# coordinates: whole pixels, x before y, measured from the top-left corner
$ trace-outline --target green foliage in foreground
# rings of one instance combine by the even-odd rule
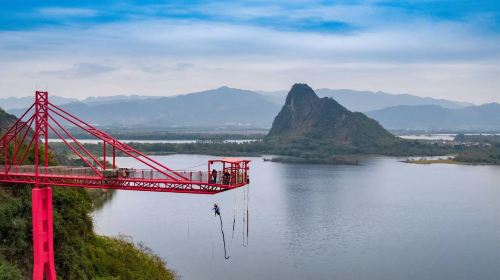
[[[174,274],[166,270],[164,261],[156,255],[148,248],[141,244],[137,247],[132,243],[125,239],[114,239],[107,237],[97,237],[95,244],[95,250],[93,250],[92,261],[97,272],[96,275],[102,275],[95,279],[135,279],[139,280],[162,279],[174,279]]]
[[[165,263],[148,249],[143,246],[136,247],[133,243],[124,239],[120,239],[98,236],[93,232],[92,220],[90,216],[93,203],[84,189],[72,189],[54,188],[53,198],[54,210],[54,223],[56,266],[59,279],[174,279],[174,274],[165,268]],[[0,279],[26,279],[30,277],[32,264],[31,203],[31,187],[24,185],[3,186],[0,193]]]

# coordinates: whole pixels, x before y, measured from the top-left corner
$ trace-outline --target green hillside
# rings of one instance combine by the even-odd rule
[[[0,131],[4,131],[12,125],[17,119],[15,116],[7,113],[2,109],[0,107]]]

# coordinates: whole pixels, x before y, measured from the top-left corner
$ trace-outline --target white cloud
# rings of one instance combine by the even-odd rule
[[[142,71],[149,73],[158,74],[169,72],[184,71],[191,69],[196,66],[194,64],[188,63],[178,63],[172,66],[155,63],[151,64],[146,64],[141,67]]]
[[[54,28],[31,31],[0,32],[0,59],[5,66],[0,71],[0,80],[5,96],[18,93],[27,96],[35,85],[47,85],[58,95],[81,97],[92,95],[134,94],[165,95],[201,90],[226,85],[243,88],[269,90],[285,89],[296,81],[310,82],[312,87],[346,88],[376,90],[479,102],[500,101],[500,96],[496,95],[500,87],[500,41],[497,35],[484,36],[475,30],[473,26],[463,22],[409,22],[396,26],[382,26],[378,28],[362,30],[349,34],[329,34],[301,32],[286,32],[265,27],[183,20],[137,20],[130,22],[103,24],[83,29],[72,27]]]
[[[69,68],[65,69],[53,70],[46,70],[38,72],[38,74],[42,75],[54,76],[58,78],[87,78],[100,75],[115,70],[115,68],[110,66],[102,65],[94,63],[78,63]]]

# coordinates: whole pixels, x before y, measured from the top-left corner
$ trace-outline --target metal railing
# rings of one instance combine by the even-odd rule
[[[39,166],[38,171],[39,175],[52,175],[74,177],[74,176],[89,177],[95,177],[98,175],[90,168],[85,167],[63,166],[48,166],[50,167]],[[34,165],[12,165],[8,167],[8,174],[35,174],[36,170]],[[5,174],[5,166],[0,164],[0,174]]]
[[[187,178],[188,181],[228,185],[237,185],[245,183],[247,179],[243,170],[238,171],[228,178],[225,178],[223,172],[217,172],[216,180],[213,181],[212,173],[207,171],[191,171],[187,170],[173,171],[166,171],[160,172],[155,170],[147,169],[119,168],[116,169],[98,170],[103,174],[104,178],[111,179],[128,179],[151,180],[174,180],[171,178],[179,178],[177,174]],[[65,177],[99,177],[91,168],[87,167],[61,166],[48,166],[50,167],[39,166],[38,171],[39,175],[49,175]],[[13,165],[9,167],[8,174],[18,174],[35,175],[35,165]],[[5,166],[0,164],[0,175],[5,173]],[[232,177],[236,175],[236,179]]]

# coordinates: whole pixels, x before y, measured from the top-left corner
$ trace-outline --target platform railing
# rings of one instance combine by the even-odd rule
[[[234,180],[229,179],[229,181],[225,183],[223,172],[219,171],[218,170],[215,182],[213,180],[212,173],[207,171],[174,170],[176,174],[179,174],[184,177],[191,181],[207,183],[229,185],[233,183],[237,184],[241,184],[246,182],[245,174],[242,170],[236,173],[236,179]],[[153,170],[147,169],[120,169],[107,172],[110,173],[110,176],[114,176],[120,179],[152,179],[150,180],[159,179],[171,179],[163,173]],[[114,172],[115,175],[113,175],[109,172]]]
[[[65,166],[48,166],[50,167],[39,166],[38,171],[38,175],[47,175],[70,176],[97,177],[96,173],[90,168],[85,167]],[[36,170],[34,165],[12,165],[8,167],[8,174],[35,174]],[[0,175],[5,173],[5,166],[0,164]]]
[[[246,183],[245,173],[241,170],[234,173],[233,175],[236,174],[236,179],[229,178],[229,180],[225,180],[223,172],[219,171],[218,170],[215,182],[213,180],[212,173],[207,171],[198,171],[182,170],[166,171],[160,172],[155,170],[147,169],[118,168],[116,169],[99,170],[103,175],[105,179],[128,179],[151,180],[172,180],[172,178],[178,178],[177,173],[184,177],[189,181],[225,185],[237,185]],[[86,167],[64,166],[50,166],[48,167],[40,166],[38,170],[38,175],[48,175],[74,177],[100,177],[90,168]],[[35,174],[35,165],[13,165],[9,167],[8,174],[27,174],[31,175]],[[0,175],[5,174],[5,166],[0,164]],[[170,177],[164,174],[165,173],[172,176]]]

